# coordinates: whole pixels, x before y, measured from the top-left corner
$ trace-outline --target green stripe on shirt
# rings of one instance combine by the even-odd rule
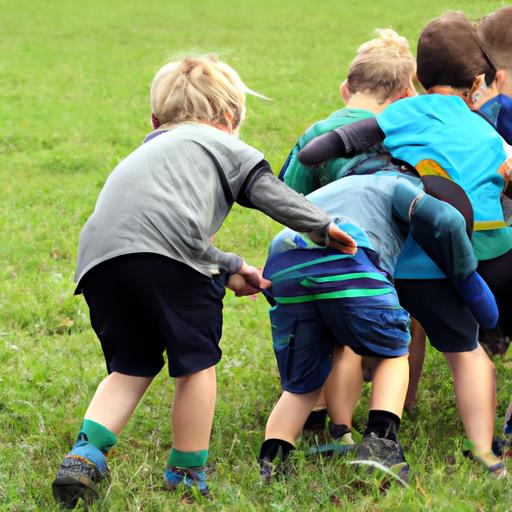
[[[381,274],[372,272],[356,272],[352,273],[330,276],[320,277],[307,277],[299,283],[306,287],[312,287],[319,283],[344,281],[353,279],[362,278],[372,279],[378,281],[384,282],[390,284],[388,279]]]
[[[351,298],[366,297],[384,295],[389,293],[393,293],[393,289],[388,287],[389,288],[371,289],[354,289],[337,291],[290,297],[273,297],[278,304],[291,304],[315,301],[325,299]]]

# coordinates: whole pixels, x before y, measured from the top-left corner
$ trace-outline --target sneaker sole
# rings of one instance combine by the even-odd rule
[[[52,484],[52,492],[55,499],[60,506],[70,509],[74,509],[81,497],[87,506],[91,503],[98,498],[99,494],[97,490],[97,486],[89,480],[85,481],[71,477],[59,477],[61,478],[56,478]]]
[[[355,460],[350,462],[350,464],[361,467],[367,466],[368,474],[372,474],[380,481],[380,485],[383,490],[387,491],[393,482],[408,488],[409,474],[410,467],[407,462],[401,462],[388,467],[380,462],[372,460],[366,460]]]

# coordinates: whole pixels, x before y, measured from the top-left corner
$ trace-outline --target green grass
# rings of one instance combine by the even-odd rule
[[[73,296],[73,277],[79,231],[91,212],[103,182],[115,164],[137,146],[148,131],[148,87],[153,74],[168,58],[192,52],[215,52],[234,66],[250,86],[273,98],[271,104],[250,99],[243,139],[262,150],[277,171],[297,136],[312,122],[338,108],[338,86],[358,45],[371,37],[373,28],[392,26],[415,42],[422,25],[448,8],[463,8],[474,18],[501,6],[499,1],[316,1],[186,1],[152,2],[0,0],[0,117],[2,124],[0,153],[0,511],[54,510],[50,487],[58,463],[73,440],[90,397],[105,371],[100,349],[89,326],[83,299]],[[181,505],[176,495],[162,492],[162,473],[171,437],[169,418],[173,386],[162,371],[123,434],[111,463],[112,479],[96,509],[121,511],[194,510],[429,510],[510,510],[512,487],[482,476],[479,469],[459,455],[463,436],[455,407],[449,372],[438,353],[429,352],[420,397],[418,420],[403,422],[402,437],[414,474],[410,490],[394,488],[384,496],[373,481],[361,482],[343,461],[309,461],[299,449],[293,456],[294,476],[266,487],[260,484],[255,459],[263,434],[265,420],[280,390],[264,302],[236,299],[229,293],[225,303],[224,357],[219,366],[219,397],[211,446],[211,460],[217,468],[211,482],[216,499],[212,504]],[[259,213],[235,208],[216,240],[223,249],[239,251],[250,263],[263,264],[268,243],[279,227]],[[497,362],[501,418],[512,391],[507,360]],[[364,424],[368,390],[356,414],[357,424]]]

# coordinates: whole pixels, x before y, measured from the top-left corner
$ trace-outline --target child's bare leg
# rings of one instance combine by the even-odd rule
[[[333,423],[339,425],[345,425],[350,428],[352,427],[352,418],[355,407],[360,397],[363,384],[363,375],[361,363],[362,357],[356,354],[347,346],[336,348],[333,355],[332,365],[332,369],[324,387],[328,412]]]
[[[173,448],[182,452],[195,452],[203,450],[208,450],[216,399],[216,371],[214,366],[183,377],[175,378],[175,392],[172,415],[173,433]]]
[[[319,410],[326,409],[327,405],[326,392],[326,385],[324,385],[314,406],[313,410]]]
[[[372,390],[368,420],[362,441],[358,449],[358,458],[376,460],[397,471],[400,477],[407,480],[408,476],[408,466],[405,461],[403,453],[398,441],[398,433],[409,377],[408,359],[406,355],[401,357],[377,360],[373,371]]]
[[[444,353],[453,375],[457,405],[467,437],[473,445],[476,454],[484,454],[490,452],[492,442],[496,404],[495,375],[494,365],[479,344],[476,350],[466,352]]]
[[[265,435],[265,439],[281,439],[293,445],[300,434],[305,421],[315,404],[322,389],[320,388],[312,392],[301,394],[292,393],[284,391],[280,398],[274,407],[267,421]]]
[[[370,410],[378,410],[391,412],[400,418],[402,415],[409,377],[408,356],[400,356],[402,357],[391,358],[378,360],[373,370],[372,389],[370,405]]]
[[[151,383],[154,377],[138,377],[126,375],[117,372],[113,372],[104,379],[99,385],[95,393],[85,414],[85,419],[94,421],[106,428],[116,435],[120,433],[126,424],[147,388]]]
[[[117,435],[121,432],[147,388],[152,381],[152,377],[136,377],[113,372],[100,383],[92,400],[86,412],[76,443],[64,459],[60,466],[55,479],[52,484],[52,492],[57,502],[67,508],[75,508],[77,502],[80,497],[88,502],[96,498],[96,484],[106,476],[108,470],[105,455],[115,444],[117,440]]]
[[[417,392],[423,369],[426,345],[426,335],[424,330],[417,320],[412,317],[411,326],[411,342],[409,348],[409,384],[405,402],[405,408],[414,406],[417,400]]]

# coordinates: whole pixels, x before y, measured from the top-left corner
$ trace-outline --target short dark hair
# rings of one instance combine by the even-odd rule
[[[486,83],[490,84],[494,79],[496,71],[492,61],[483,48],[475,29],[461,11],[449,11],[427,24],[420,34],[417,51],[417,77],[423,87],[427,90],[436,85],[443,85],[458,88],[471,88],[477,76],[484,74]]]
[[[496,66],[500,69],[512,69],[512,6],[508,6],[498,9],[480,20],[477,27],[478,34],[485,48],[492,58]]]

